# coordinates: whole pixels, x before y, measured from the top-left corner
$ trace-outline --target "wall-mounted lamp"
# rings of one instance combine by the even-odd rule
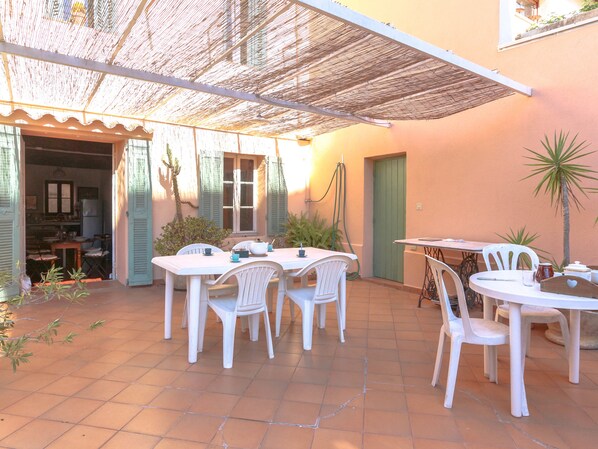
[[[60,167],[58,167],[52,172],[52,176],[55,178],[63,178],[66,176],[66,172]]]

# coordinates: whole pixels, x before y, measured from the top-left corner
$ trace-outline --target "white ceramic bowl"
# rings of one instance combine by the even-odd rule
[[[249,249],[252,254],[257,255],[266,255],[268,246],[267,242],[252,242],[250,245]]]

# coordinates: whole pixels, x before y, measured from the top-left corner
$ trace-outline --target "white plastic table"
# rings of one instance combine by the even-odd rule
[[[154,257],[151,263],[165,269],[165,312],[164,339],[170,339],[172,334],[172,308],[174,285],[174,276],[189,276],[189,311],[188,334],[189,341],[188,358],[189,363],[195,363],[197,359],[197,353],[203,349],[203,343],[204,329],[200,329],[200,323],[204,322],[199,316],[207,313],[207,301],[203,297],[200,302],[203,276],[220,275],[232,268],[249,261],[266,260],[277,262],[287,271],[300,269],[315,261],[331,255],[344,255],[349,257],[353,260],[358,260],[356,255],[348,253],[344,253],[308,247],[304,248],[307,256],[299,259],[297,248],[282,248],[268,253],[267,257],[253,257],[240,259],[240,263],[231,263],[229,252],[215,253],[211,256],[206,256],[199,254]],[[342,276],[340,284],[340,296],[343,328],[345,328],[346,316],[346,277]]]
[[[484,296],[484,318],[493,320],[492,311],[492,297],[509,303],[510,355],[511,396],[511,412],[514,417],[529,416],[525,391],[524,378],[524,364],[522,346],[521,311],[521,305],[532,305],[566,309],[570,310],[569,375],[569,382],[574,383],[579,383],[580,331],[580,310],[598,310],[598,300],[594,299],[546,292],[541,291],[538,284],[533,287],[527,287],[522,284],[522,271],[505,270],[481,272],[470,277],[470,288]]]

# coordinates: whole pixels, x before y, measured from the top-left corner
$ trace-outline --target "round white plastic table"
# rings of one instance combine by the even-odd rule
[[[484,296],[484,318],[492,319],[492,298],[509,302],[510,356],[511,398],[511,412],[514,417],[529,416],[525,392],[524,377],[524,364],[522,346],[521,305],[531,305],[566,309],[570,311],[569,371],[569,382],[574,383],[579,383],[579,376],[580,310],[598,310],[598,300],[590,298],[551,293],[541,291],[537,282],[532,288],[522,285],[522,271],[506,270],[504,271],[488,271],[475,274],[470,277],[470,288]]]

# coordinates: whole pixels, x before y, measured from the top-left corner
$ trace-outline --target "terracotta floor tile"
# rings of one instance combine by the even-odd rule
[[[160,440],[160,438],[156,436],[152,436],[121,431],[114,434],[110,440],[101,448],[104,449],[121,449],[125,448],[134,449],[153,449]]]
[[[181,412],[168,410],[152,409],[144,409],[131,420],[124,428],[125,431],[160,436],[165,435],[184,414]]]
[[[26,424],[30,422],[33,418],[11,415],[0,413],[0,440],[6,437]]]
[[[364,416],[364,432],[372,434],[379,434],[405,436],[411,436],[411,427],[410,425],[409,414],[405,412],[396,412],[370,409],[366,409]]]
[[[410,419],[413,439],[414,438],[443,440],[457,442],[462,442],[463,438],[458,429],[457,424],[454,418],[442,416],[410,413]]]
[[[226,376],[219,376],[209,384],[207,388],[208,391],[227,394],[240,395],[244,393],[248,386],[251,382],[251,379],[246,378],[242,377]]]
[[[371,390],[366,393],[365,398],[365,408],[370,409],[393,411],[406,411],[406,397],[404,393],[375,390]]]
[[[212,441],[212,445],[216,444],[221,446],[243,449],[256,449],[260,448],[261,443],[269,427],[268,424],[243,420],[232,418],[225,421],[222,431],[219,431]]]
[[[417,439],[413,439],[413,449],[467,449],[468,446],[461,443],[450,442],[441,440]]]
[[[199,397],[194,400],[189,409],[190,412],[210,415],[219,416],[228,416],[238,401],[240,400],[241,396],[210,392],[204,392],[199,395]]]
[[[183,440],[172,439],[168,438],[164,438],[152,449],[207,449],[208,445],[201,443]]]
[[[349,404],[358,407],[363,407],[364,401],[364,397],[363,388],[351,387],[345,387],[327,386],[324,396],[323,404],[338,406],[345,404]]]
[[[94,382],[94,379],[89,378],[77,377],[68,375],[70,376],[65,376],[39,390],[40,392],[67,396],[72,395],[76,393]]]
[[[111,399],[112,402],[127,403],[141,405],[147,405],[164,390],[162,387],[147,385],[132,384]]]
[[[186,440],[198,442],[208,443],[213,439],[224,420],[223,418],[204,415],[186,414],[164,435],[170,438]]]
[[[314,429],[287,426],[274,424],[269,427],[265,437],[261,445],[261,449],[310,449],[311,447],[314,435]]]
[[[358,432],[354,432],[330,429],[316,429],[314,435],[314,440],[312,445],[312,449],[329,449],[333,448],[346,449],[359,449],[363,447],[362,442],[362,434]]]
[[[337,406],[324,405],[321,409],[320,414],[320,428],[326,428],[342,430],[347,430],[359,432],[363,432],[364,420],[364,409],[362,408],[349,405],[337,407]]]
[[[42,418],[70,423],[78,423],[95,410],[105,403],[102,401],[89,399],[77,398],[72,397],[62,402],[42,415]]]
[[[308,402],[317,404],[321,404],[324,398],[324,395],[326,391],[326,387],[322,385],[306,383],[299,383],[293,382],[288,385],[284,394],[284,398],[285,400],[301,402]]]
[[[205,390],[212,381],[216,379],[216,375],[200,373],[192,372],[185,372],[178,376],[177,378],[172,384],[173,387],[191,389],[195,391],[201,390]]]
[[[40,449],[45,448],[53,441],[61,435],[69,430],[73,425],[71,424],[45,420],[37,419],[30,422],[0,441],[0,446],[15,449]]]
[[[112,429],[119,430],[143,409],[140,406],[134,405],[115,403],[108,402],[104,404],[88,416],[82,421],[82,424],[87,425]]]
[[[148,404],[152,407],[155,407],[163,409],[179,410],[184,411],[188,409],[194,401],[198,398],[201,393],[198,391],[184,389],[166,388],[155,398]]]
[[[38,391],[46,386],[51,384],[60,379],[60,376],[55,374],[35,373],[31,373],[20,378],[10,383],[10,388],[16,390],[21,390],[25,391],[30,392]]]
[[[292,382],[301,383],[310,383],[323,385],[327,383],[330,375],[330,371],[328,370],[317,369],[305,368],[298,367],[295,371],[292,377]]]
[[[81,425],[75,425],[46,448],[51,449],[75,448],[80,449],[94,449],[100,447],[109,439],[113,436],[115,432],[111,430]]]
[[[364,442],[363,449],[414,449],[413,443],[411,439],[412,438],[387,435],[379,435],[366,433],[363,437]]]
[[[303,402],[282,401],[274,417],[274,421],[278,423],[299,425],[304,426],[313,426],[317,424],[317,420],[320,414],[320,406],[321,405]]]
[[[161,386],[165,386],[172,385],[175,380],[182,374],[177,371],[154,368],[155,369],[150,369],[147,373],[137,380],[138,383],[148,385]]]
[[[103,378],[107,380],[113,380],[118,381],[131,382],[135,381],[148,372],[148,368],[143,367],[131,366],[124,365],[126,366],[119,366],[105,375]]]
[[[31,417],[37,417],[43,414],[50,409],[67,399],[67,397],[42,393],[33,393],[28,396],[18,401],[12,405],[4,409],[3,411],[8,414]]]
[[[280,381],[261,379],[254,379],[244,392],[243,395],[247,397],[256,397],[270,399],[282,399],[289,385],[289,383],[285,381]]]
[[[236,404],[230,413],[230,417],[253,420],[271,422],[277,409],[279,408],[280,400],[254,397],[242,397]]]

